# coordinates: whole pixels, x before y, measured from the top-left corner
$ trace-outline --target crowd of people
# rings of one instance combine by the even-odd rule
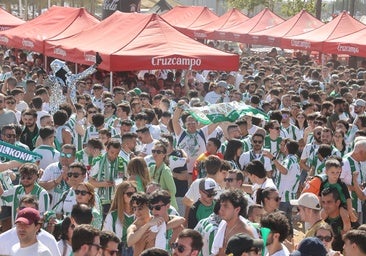
[[[53,88],[56,80],[50,80],[42,56],[13,49],[4,49],[0,54],[0,113],[1,145],[41,156],[32,162],[22,162],[4,151],[0,151],[0,194],[1,214],[0,255],[203,255],[258,255],[262,252],[266,255],[366,255],[366,217],[364,213],[366,194],[366,61],[362,61],[356,69],[343,65],[334,56],[322,65],[302,55],[293,56],[254,54],[244,53],[240,59],[240,70],[236,72],[170,70],[109,73],[101,71],[76,81],[76,102],[72,99],[68,85],[63,85],[63,95],[55,95]],[[239,116],[234,122],[215,120],[206,126],[198,122],[197,114],[209,113],[214,116],[216,109],[225,114],[225,104],[229,102],[244,103],[256,110]],[[56,110],[50,105],[56,101],[59,106]],[[73,63],[68,63],[70,70],[75,70]],[[79,65],[79,71],[87,68]]]

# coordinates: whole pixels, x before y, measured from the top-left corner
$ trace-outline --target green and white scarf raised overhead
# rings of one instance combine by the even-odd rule
[[[15,160],[22,163],[29,162],[35,162],[42,159],[42,155],[36,153],[25,149],[21,147],[15,146],[11,144],[7,143],[3,141],[0,141],[0,157],[4,157],[10,160]]]
[[[269,119],[268,115],[262,111],[258,109],[245,104],[241,102],[230,102],[226,103],[222,103],[212,104],[208,106],[198,107],[188,107],[188,105],[184,106],[184,109],[190,113],[197,121],[205,125],[226,121],[233,122],[243,115],[250,114],[254,116],[268,121]]]

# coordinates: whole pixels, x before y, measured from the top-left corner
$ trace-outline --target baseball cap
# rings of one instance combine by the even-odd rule
[[[327,251],[321,240],[315,237],[308,237],[310,238],[306,238],[300,242],[300,243],[297,250],[293,251],[290,255],[291,256],[325,256],[327,255]]]
[[[199,184],[199,189],[208,193],[214,193],[215,191],[216,186],[216,182],[211,178],[202,178]]]
[[[366,101],[362,99],[357,99],[355,102],[355,106],[365,107],[366,105]]]
[[[238,256],[242,255],[243,252],[249,252],[253,247],[256,248],[260,249],[262,248],[264,243],[262,239],[254,239],[247,235],[245,234],[241,233],[233,236],[229,239],[226,249],[225,253],[228,255],[229,254],[233,254],[233,256]]]
[[[15,223],[19,223],[20,222],[24,224],[29,225],[34,223],[38,223],[40,220],[40,216],[39,211],[33,208],[28,207],[23,209],[18,212],[17,217]]]
[[[321,208],[320,204],[319,199],[315,194],[311,193],[302,193],[298,200],[290,200],[290,204],[296,206],[302,206],[316,210],[320,210]]]
[[[226,88],[227,89],[228,89],[228,85],[226,81],[221,80],[221,82],[220,80],[217,84],[217,86]]]

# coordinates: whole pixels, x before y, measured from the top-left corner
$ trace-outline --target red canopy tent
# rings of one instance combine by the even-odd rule
[[[323,52],[323,41],[330,40],[342,37],[358,31],[366,27],[365,25],[352,17],[345,11],[340,14],[334,19],[328,23],[320,27],[309,32],[305,33],[295,36],[290,36],[282,38],[281,43],[281,48],[294,49],[306,50]]]
[[[52,6],[48,11],[36,18],[24,24],[12,29],[6,31],[0,32],[0,44],[9,47],[13,47],[21,49],[25,49],[37,52],[44,53],[44,40],[56,37],[61,38],[67,37],[75,34],[100,22],[90,14],[83,8],[78,8],[62,7]]]
[[[0,8],[0,31],[2,31],[10,29],[16,27],[25,23],[26,22],[16,17],[4,10],[5,9]]]
[[[302,10],[301,12],[289,19],[281,23],[274,27],[257,32],[252,32],[248,34],[248,43],[252,44],[256,44],[270,46],[274,46],[279,47],[281,42],[281,38],[285,36],[293,36],[301,34],[318,28],[324,24],[306,11]]]
[[[366,28],[359,31],[346,36],[331,40],[324,41],[323,50],[325,53],[338,54],[347,54],[353,56],[357,56],[366,57],[366,45],[365,41],[366,35]]]
[[[248,20],[234,26],[230,27],[225,27],[227,28],[217,30],[216,33],[220,33],[223,36],[225,36],[225,40],[240,42],[246,42],[248,33],[252,33],[266,29],[277,25],[283,22],[285,20],[280,17],[272,12],[267,8],[266,8],[253,17]]]
[[[195,29],[202,26],[212,22],[219,18],[218,16],[206,7],[200,6],[177,6],[160,16],[178,30],[191,38],[195,38],[194,31]]]
[[[194,37],[196,38],[209,39],[221,40],[225,40],[225,35],[221,35],[223,34],[217,32],[217,30],[219,30],[224,29],[228,27],[232,27],[245,21],[249,20],[249,18],[238,10],[234,8],[233,8],[220,17],[214,21],[205,25],[198,27],[194,30]]]
[[[168,68],[187,69],[191,67],[195,69],[232,70],[237,70],[239,63],[239,56],[234,54],[229,54],[204,45],[186,36],[178,31],[159,16],[155,14],[140,14],[116,12],[91,29],[82,32],[71,37],[59,40],[50,40],[46,41],[45,51],[46,55],[88,65],[92,64],[95,59],[95,52],[99,52],[104,61],[99,67],[104,70],[113,71],[152,69],[164,69]],[[119,34],[115,31],[120,31],[121,27],[125,28]]]

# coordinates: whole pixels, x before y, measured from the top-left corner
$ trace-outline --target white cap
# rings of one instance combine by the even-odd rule
[[[316,210],[320,210],[321,208],[319,199],[315,194],[311,193],[302,193],[298,200],[290,200],[290,204],[296,206],[302,206]]]

